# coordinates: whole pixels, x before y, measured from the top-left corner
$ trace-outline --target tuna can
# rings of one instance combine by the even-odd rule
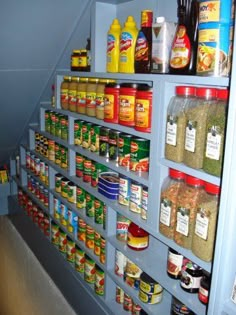
[[[75,269],[77,272],[84,273],[85,256],[85,252],[76,245],[75,246]]]
[[[105,127],[101,127],[100,131],[99,144],[99,155],[101,156],[108,157],[109,155],[109,133],[110,129]]]
[[[116,286],[116,302],[120,304],[123,304],[124,302],[124,291],[118,286]]]
[[[141,217],[143,220],[147,220],[147,216],[148,202],[148,189],[145,185],[145,187],[143,187],[142,192],[141,210]]]
[[[156,281],[147,274],[145,272],[142,272],[141,276],[140,274],[140,289],[144,292],[150,294],[157,294],[163,291],[163,289],[157,281]]]
[[[67,148],[63,146],[61,146],[61,167],[65,169],[68,168],[68,148]]]
[[[61,214],[61,209],[60,204],[61,206],[61,201],[55,197],[53,199],[53,211],[54,209],[53,214],[55,219],[60,220]]]
[[[135,129],[138,131],[151,133],[151,128],[152,108],[152,88],[150,87],[146,84],[143,84],[138,86],[137,95],[136,93],[135,112]]]
[[[76,204],[77,208],[82,209],[84,209],[86,205],[85,190],[82,188],[78,186],[77,185],[76,192]]]
[[[198,75],[211,76],[229,76],[228,61],[228,55],[230,44],[230,24],[208,23],[203,24],[199,25],[198,47],[197,56],[197,63],[196,70]]]
[[[142,185],[135,181],[132,181],[130,187],[130,195],[129,210],[136,213],[141,213],[142,193]]]
[[[56,175],[55,173],[55,190],[56,192],[61,193],[61,188],[62,184],[61,183],[62,179],[66,179],[61,174],[57,173]]]
[[[97,232],[95,230],[94,237],[94,253],[96,256],[100,256],[101,239],[101,235]]]
[[[98,295],[103,296],[104,294],[104,290],[105,276],[104,272],[100,267],[96,265],[95,282],[95,287],[94,285],[95,293]]]
[[[90,132],[92,125],[92,123],[84,122],[82,126],[82,147],[86,149],[89,149],[90,147],[91,141],[91,137]]]
[[[100,256],[100,262],[103,264],[105,264],[106,260],[106,240],[102,237],[101,236],[101,241]]]
[[[95,223],[98,224],[103,224],[103,214],[104,202],[96,198],[94,200],[94,205],[95,219]]]
[[[84,220],[80,219],[78,221],[78,240],[84,242],[85,242],[86,238],[86,222]]]
[[[212,22],[221,23],[230,23],[231,16],[231,12],[232,0],[222,0],[214,1],[204,0],[200,0],[199,3],[199,24]]]
[[[75,204],[76,202],[76,186],[73,182],[69,182],[68,184],[67,193],[67,200],[70,202]]]
[[[68,232],[73,234],[77,235],[78,219],[78,217],[72,210],[68,209],[68,215],[67,228]]]
[[[95,216],[95,212],[94,203],[95,197],[89,193],[87,192],[85,193],[86,203],[86,207],[85,205],[86,211],[86,215],[89,217],[93,217]]]
[[[163,294],[163,290],[160,292],[156,294],[149,294],[145,292],[143,292],[140,288],[139,293],[139,298],[143,303],[152,304],[156,304],[161,302],[162,300]]]
[[[76,176],[80,178],[83,177],[84,163],[84,156],[78,153],[76,153]]]
[[[95,261],[91,259],[91,258],[86,255],[85,256],[84,273],[84,280],[89,283],[92,284],[96,283],[95,282],[95,275],[96,271],[95,266]]]
[[[127,134],[122,133],[119,135],[118,146],[118,164],[128,169],[130,168],[130,160],[131,146],[131,142],[132,136]]]
[[[90,132],[91,139],[90,146],[90,150],[91,152],[98,153],[99,151],[99,144],[100,130],[101,126],[97,125],[92,125]]]
[[[127,242],[128,228],[131,221],[122,215],[121,216],[118,212],[117,216],[116,233],[116,238],[119,240],[123,242]]]
[[[124,275],[127,259],[127,258],[121,251],[117,250],[116,249],[115,258],[115,274],[121,277],[125,276]]]
[[[119,136],[120,132],[115,130],[110,130],[109,133],[109,141],[108,139],[109,145],[109,150],[108,148],[109,156],[109,160],[118,161],[118,144]]]
[[[110,83],[106,85],[104,92],[104,120],[105,122],[114,123],[118,123],[119,119],[118,117],[119,111],[119,101],[120,85],[115,83]]]
[[[55,163],[60,166],[61,164],[61,145],[57,143],[55,143]]]
[[[61,209],[60,222],[63,226],[67,226],[68,216],[68,210],[67,206],[62,203],[61,203],[60,207]]]
[[[150,141],[145,139],[137,138],[132,137],[131,141],[131,145],[130,162],[130,170],[133,171],[144,172],[148,172],[149,168],[149,151]]]
[[[81,147],[82,143],[82,126],[84,122],[85,121],[79,120],[75,120],[74,123],[74,144],[76,145],[80,145]]]
[[[131,312],[132,310],[132,306],[133,304],[131,296],[125,293],[124,292],[124,296],[123,309],[126,311]]]
[[[61,180],[61,196],[65,198],[66,200],[68,196],[68,185],[70,181],[66,178],[64,176]]]
[[[91,226],[87,225],[86,226],[86,237],[85,244],[88,249],[94,250],[94,232],[95,232],[93,228]]]
[[[73,265],[74,267],[75,259],[75,243],[71,238],[67,236],[66,253],[66,257],[67,261]]]
[[[59,230],[59,250],[65,257],[66,255],[66,251],[67,237],[66,233],[60,229]]]
[[[128,177],[121,175],[119,177],[119,191],[118,202],[123,205],[125,206],[129,206],[130,198],[130,187],[131,181]]]
[[[91,183],[91,173],[92,161],[90,159],[84,158],[83,163],[83,180],[84,182]]]
[[[135,127],[135,103],[137,87],[137,84],[131,83],[122,83],[120,86],[120,91],[119,112],[119,124],[131,127]]]
[[[58,225],[52,221],[51,224],[51,240],[52,244],[53,244],[58,247],[59,245],[59,225]]]

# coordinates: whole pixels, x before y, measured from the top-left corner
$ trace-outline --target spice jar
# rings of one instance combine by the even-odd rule
[[[120,85],[116,83],[107,83],[104,92],[105,93],[104,98],[104,121],[107,122],[114,123],[118,123],[119,119],[118,117],[119,113],[119,103],[120,97],[119,99],[120,91]]]
[[[194,226],[198,202],[199,202],[205,193],[204,188],[204,182],[198,178],[188,175],[187,174],[185,181],[185,185],[183,185],[179,191],[177,199],[176,224],[174,235],[174,239],[176,243],[183,247],[190,249],[192,244],[192,239],[194,231]]]
[[[135,103],[137,87],[137,84],[131,83],[122,83],[120,86],[120,91],[119,112],[119,124],[131,127],[135,127]]]
[[[84,114],[86,113],[86,94],[88,78],[80,78],[79,81],[77,88],[77,113]]]
[[[82,49],[81,51],[80,49],[79,64],[79,71],[86,71],[86,72],[90,71],[90,61],[89,54],[87,50],[88,49]]]
[[[212,88],[197,88],[196,93],[196,100],[189,102],[186,111],[186,127],[185,138],[184,157],[183,162],[187,165],[193,168],[197,169],[201,169],[203,166],[203,160],[205,147],[206,129],[206,124],[209,107],[216,103],[216,89]]]
[[[77,106],[77,89],[79,78],[77,77],[72,77],[70,84],[69,82],[68,93],[68,109],[73,112],[76,112]]]
[[[206,147],[204,157],[203,166],[203,170],[213,175],[217,176],[221,176],[223,155],[224,143],[225,134],[226,118],[226,110],[228,97],[229,93],[227,89],[217,89],[217,101],[215,105],[211,105],[209,109],[208,114],[206,125]]]
[[[162,186],[161,193],[160,213],[159,224],[159,229],[160,233],[167,237],[172,239],[174,238],[174,234],[176,222],[177,200],[178,195],[180,188],[184,185],[185,173],[181,172],[174,169],[169,169],[169,176],[165,180]]]
[[[209,300],[210,281],[210,274],[208,272],[204,271],[201,279],[200,284],[198,295],[199,300],[204,304],[207,305]]]
[[[195,226],[192,243],[192,249],[193,253],[201,259],[208,262],[212,260],[213,252],[214,248],[216,225],[217,225],[218,205],[219,199],[220,187],[216,185],[210,183],[206,183],[205,186],[206,195],[198,201],[196,218],[195,222]]]
[[[94,117],[96,116],[96,92],[98,79],[96,78],[91,78],[89,79],[88,80],[86,94],[86,115]]]
[[[167,113],[166,131],[165,148],[165,158],[177,162],[183,162],[184,146],[184,140],[186,124],[186,120],[185,109],[188,103],[194,99],[196,91],[196,88],[191,86],[177,86],[175,91],[176,95],[172,97],[168,106]]]
[[[67,110],[68,110],[68,95],[69,83],[71,79],[71,77],[67,76],[66,75],[63,79],[63,80],[60,87],[60,104],[62,109]]]
[[[71,56],[71,71],[79,71],[79,64],[80,50],[73,50]]]
[[[127,245],[134,250],[138,251],[143,250],[147,248],[149,243],[149,233],[144,230],[140,227],[135,224],[136,223],[131,222],[128,228]]]
[[[180,284],[182,289],[190,293],[197,293],[199,289],[200,285],[200,282],[203,275],[203,270],[198,265],[187,259],[184,259],[183,265],[182,267]]]

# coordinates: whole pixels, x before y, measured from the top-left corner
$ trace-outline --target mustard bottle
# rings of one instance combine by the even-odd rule
[[[115,73],[118,72],[119,58],[119,50],[120,40],[121,26],[118,19],[115,18],[113,21],[107,34],[107,44],[106,63],[106,71]]]
[[[134,20],[133,16],[128,16],[123,29],[121,30],[120,43],[119,67],[119,72],[126,73],[134,73],[134,58],[136,42],[138,34],[138,29],[137,29],[135,20]]]

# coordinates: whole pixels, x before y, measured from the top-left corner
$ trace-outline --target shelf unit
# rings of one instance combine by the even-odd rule
[[[36,155],[33,135],[37,132],[67,147],[69,151],[69,170],[67,171],[39,155],[40,159],[45,160],[49,166],[50,171],[49,182],[50,203],[49,209],[45,209],[56,223],[52,215],[52,199],[54,195],[60,199],[103,236],[107,242],[107,261],[103,268],[106,274],[105,298],[99,299],[90,289],[90,295],[95,296],[97,305],[107,314],[125,314],[121,306],[115,302],[115,288],[118,284],[149,314],[169,314],[172,294],[184,303],[198,315],[236,314],[236,305],[229,298],[233,284],[235,272],[236,256],[232,251],[235,240],[233,223],[236,216],[236,209],[233,197],[236,192],[234,182],[236,172],[233,167],[233,158],[236,154],[236,110],[234,105],[236,101],[232,88],[236,81],[235,61],[233,64],[231,78],[227,78],[141,74],[113,74],[105,73],[105,47],[104,42],[107,29],[114,17],[123,18],[126,6],[136,8],[137,0],[123,1],[109,0],[111,1],[96,1],[92,13],[92,26],[93,34],[92,41],[93,61],[91,73],[77,73],[66,70],[58,70],[56,74],[56,108],[52,108],[48,102],[40,104],[39,125],[29,125],[29,147],[21,146],[21,177],[20,181],[13,176],[13,187],[12,191],[17,192],[17,186],[21,187],[27,192],[26,179],[28,171],[25,167],[25,155],[27,150]],[[231,89],[229,104],[223,177],[219,178],[188,167],[184,165],[166,160],[164,156],[165,127],[167,107],[177,85],[205,86],[222,88],[226,87]],[[207,263],[194,256],[190,250],[186,250],[160,234],[158,230],[160,193],[163,180],[168,174],[169,167],[197,177],[205,181],[221,186],[221,197],[214,259],[214,263]],[[115,124],[109,124],[91,117],[62,110],[59,103],[60,95],[60,86],[64,75],[87,77],[112,78],[120,82],[129,82],[146,83],[153,87],[152,134],[138,132],[133,129]],[[73,123],[75,119],[81,119],[150,140],[150,169],[149,174],[139,175],[119,167],[114,163],[109,163],[103,158],[98,155],[73,144]],[[147,221],[142,220],[139,215],[131,212],[125,207],[104,197],[88,184],[75,176],[75,156],[76,152],[80,153],[97,162],[107,165],[113,170],[132,179],[148,187],[149,192]],[[212,274],[212,284],[208,309],[201,304],[196,295],[187,293],[181,289],[178,280],[171,280],[166,273],[166,260],[169,246],[173,248]],[[164,294],[163,301],[156,305],[148,305],[141,302],[136,292],[115,275],[114,270],[116,248],[132,260],[164,287]],[[104,201],[108,208],[107,226],[105,231],[95,224],[82,212],[62,198],[54,189],[54,175],[58,172],[99,199]],[[124,215],[150,233],[150,244],[148,249],[139,253],[133,251],[116,239],[115,231],[116,225],[116,212]],[[49,109],[67,115],[69,119],[69,142],[64,141],[45,132],[44,112]],[[232,262],[226,277],[222,276],[222,268],[226,265],[229,254]],[[158,0],[159,12],[166,13],[165,0]],[[155,1],[149,0],[142,9],[149,5],[156,10]],[[99,23],[105,9],[108,17],[104,23]],[[80,286],[87,288],[87,284],[77,275]],[[176,8],[173,0],[173,8],[170,13],[170,19],[174,14]],[[98,264],[97,259],[88,251]],[[234,51],[233,61],[236,56]]]

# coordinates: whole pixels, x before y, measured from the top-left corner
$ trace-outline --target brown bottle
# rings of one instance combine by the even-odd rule
[[[149,73],[151,69],[151,62],[152,40],[152,26],[153,12],[150,10],[145,10],[141,12],[141,28],[138,34],[135,50],[135,73]]]
[[[172,45],[170,57],[169,72],[172,74],[196,74],[196,54],[197,50],[198,18],[198,4],[197,0],[188,0],[186,5],[178,5],[178,24],[176,34]]]

